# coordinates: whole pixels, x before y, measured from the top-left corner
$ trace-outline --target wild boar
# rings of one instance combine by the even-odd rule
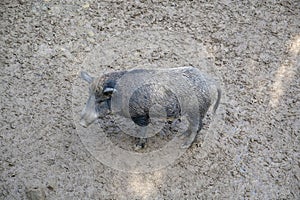
[[[82,112],[80,122],[82,126],[87,127],[96,120],[110,114],[112,111],[127,118],[134,125],[146,128],[140,128],[141,132],[133,136],[143,138],[147,138],[147,128],[151,122],[155,117],[164,118],[168,121],[174,121],[182,116],[186,116],[189,123],[187,130],[182,134],[186,139],[182,147],[187,148],[192,144],[202,127],[202,121],[214,101],[213,114],[218,107],[221,97],[221,90],[212,78],[209,77],[196,68],[192,67],[179,67],[181,68],[157,69],[137,69],[107,73],[95,79],[85,72],[81,72],[81,78],[89,83],[89,98]],[[138,143],[138,146],[144,147],[144,139]],[[159,105],[157,111],[152,110],[153,105]]]

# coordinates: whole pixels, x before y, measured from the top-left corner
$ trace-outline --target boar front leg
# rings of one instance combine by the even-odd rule
[[[141,136],[143,137],[139,138],[138,137],[138,141],[136,145],[135,146],[135,150],[138,150],[144,148],[146,144],[147,140],[147,138],[145,138],[147,131],[147,126],[143,127],[141,129]]]

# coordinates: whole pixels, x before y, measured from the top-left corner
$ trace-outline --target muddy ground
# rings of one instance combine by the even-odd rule
[[[300,199],[299,138],[300,79],[299,66],[300,33],[299,22],[300,5],[298,1],[255,1],[232,2],[228,0],[216,1],[125,1],[54,1],[4,0],[0,2],[1,18],[1,74],[0,167],[0,199]],[[205,126],[196,142],[181,156],[168,166],[150,173],[135,173],[120,171],[103,164],[88,149],[79,132],[78,117],[87,97],[87,86],[79,80],[78,75],[81,70],[86,70],[95,75],[116,70],[147,67],[165,68],[187,66],[196,67],[216,77],[221,83],[223,94],[220,107],[211,123]],[[79,87],[83,98],[77,98]]]

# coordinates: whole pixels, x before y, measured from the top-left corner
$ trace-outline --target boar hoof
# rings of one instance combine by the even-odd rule
[[[181,145],[182,150],[183,149],[186,149],[190,147],[193,142],[194,141],[188,141],[186,142]]]
[[[146,139],[142,138],[140,138],[137,144],[136,144],[134,149],[135,151],[145,148],[146,144]]]

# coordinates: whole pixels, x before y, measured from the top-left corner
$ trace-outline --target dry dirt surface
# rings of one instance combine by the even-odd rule
[[[0,199],[177,199],[300,199],[299,137],[300,79],[299,65],[300,37],[300,6],[297,0],[267,1],[233,1],[228,0],[214,1],[139,1],[51,0],[1,0],[0,5],[1,16],[0,75],[1,87],[0,144]],[[202,130],[196,142],[180,156],[167,166],[147,173],[136,173],[114,168],[105,164],[92,153],[79,132],[78,117],[86,101],[88,93],[87,85],[78,78],[79,71],[85,70],[96,76],[121,69],[142,68],[167,68],[193,65],[219,79],[223,93],[221,103],[216,115]]]

